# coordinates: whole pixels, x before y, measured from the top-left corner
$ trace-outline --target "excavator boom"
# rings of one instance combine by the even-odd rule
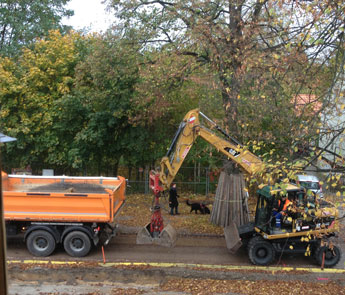
[[[251,175],[263,169],[263,162],[256,156],[246,149],[235,139],[229,135],[214,122],[197,109],[195,109],[188,112],[181,123],[166,156],[161,159],[159,177],[163,189],[167,190],[178,172],[183,162],[195,141],[199,136],[210,144],[214,146],[218,151],[222,153],[235,163],[247,173]],[[210,126],[210,129],[200,123],[200,115],[204,118]],[[217,131],[217,133],[213,132],[212,128]],[[219,132],[222,136],[218,135]]]

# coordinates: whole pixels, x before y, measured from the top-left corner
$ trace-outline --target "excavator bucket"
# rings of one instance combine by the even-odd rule
[[[152,236],[149,230],[150,228],[150,223],[149,223],[139,231],[137,235],[136,243],[139,244],[151,244],[158,245],[166,247],[174,247],[176,243],[177,237],[177,233],[175,229],[169,224],[161,231],[159,235],[155,236]]]
[[[230,225],[224,228],[224,232],[226,243],[227,248],[229,251],[229,252],[233,254],[237,252],[237,251],[242,245],[241,238],[240,238],[236,224],[233,221]]]

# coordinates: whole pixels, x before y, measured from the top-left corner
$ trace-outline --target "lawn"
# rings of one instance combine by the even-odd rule
[[[210,215],[190,213],[190,208],[186,203],[187,199],[191,200],[206,201],[211,211],[212,207],[213,199],[211,198],[206,199],[204,195],[181,195],[179,199],[179,215],[170,215],[170,209],[168,205],[168,197],[161,197],[160,202],[162,209],[161,211],[164,219],[164,225],[171,224],[176,229],[179,234],[198,234],[219,235],[223,235],[223,228],[209,223]],[[126,203],[116,221],[121,225],[140,229],[139,228],[144,226],[150,222],[151,214],[150,208],[152,207],[153,199],[153,195],[149,194],[130,194],[126,196]]]

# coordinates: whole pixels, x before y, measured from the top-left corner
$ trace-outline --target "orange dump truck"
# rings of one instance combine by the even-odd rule
[[[55,176],[9,175],[2,172],[4,215],[7,235],[11,236],[23,233],[28,250],[35,256],[50,256],[60,242],[69,256],[78,257],[86,256],[91,249],[92,245],[102,244],[106,245],[116,233],[115,217],[120,211],[125,202],[125,194],[126,182],[123,177],[79,177]]]

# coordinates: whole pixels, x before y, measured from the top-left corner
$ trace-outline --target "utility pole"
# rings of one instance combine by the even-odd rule
[[[2,176],[1,153],[1,144],[7,142],[13,141],[17,139],[10,137],[9,137],[5,135],[2,133],[0,133],[0,171],[1,175],[0,180],[0,294],[4,295],[8,294],[7,277],[6,256],[6,236],[4,222],[3,205],[2,188]]]

